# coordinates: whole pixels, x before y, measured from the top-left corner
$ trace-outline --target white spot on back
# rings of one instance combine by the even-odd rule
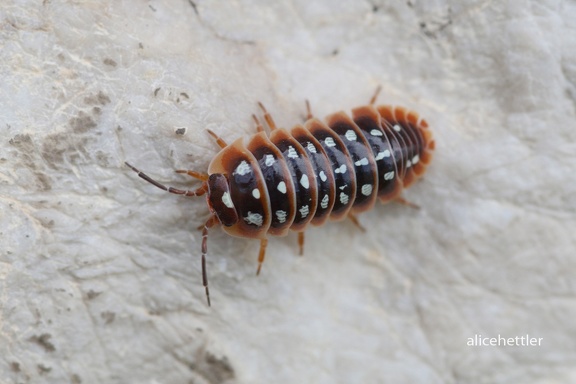
[[[260,199],[260,193],[259,189],[255,188],[254,190],[253,188],[252,194],[255,199]]]
[[[389,172],[385,173],[384,178],[386,180],[392,180],[394,177],[394,171]]]
[[[382,159],[386,157],[390,157],[391,155],[391,154],[389,150],[384,150],[386,151],[380,152],[378,153],[375,159],[377,161]]]
[[[415,164],[417,164],[419,161],[419,155],[415,155],[412,159],[412,163]]]
[[[340,190],[344,190],[347,186],[347,184],[345,184],[339,187]]]
[[[334,173],[339,173],[343,174],[346,173],[347,168],[345,164],[342,164],[339,168],[335,169]]]
[[[409,159],[407,162],[407,168],[411,167],[412,165],[412,163]]]
[[[251,166],[245,161],[243,160],[236,168],[233,174],[244,175],[252,172]]]
[[[222,197],[222,201],[226,207],[230,208],[234,208],[234,205],[231,198],[230,193],[226,191],[223,195]]]
[[[347,132],[346,130],[345,137],[350,141],[354,141],[358,138],[357,137],[356,133],[352,130],[348,130]]]
[[[324,140],[325,144],[329,147],[333,147],[337,145],[336,144],[333,139],[332,137],[328,137]]]
[[[325,195],[322,200],[320,204],[323,209],[326,209],[328,207],[329,199],[329,195]]]
[[[364,184],[361,188],[361,193],[365,196],[370,196],[371,193],[373,188],[371,184]]]
[[[286,222],[287,212],[282,210],[279,210],[275,212],[278,220],[281,224],[282,223]]]
[[[306,218],[309,213],[309,209],[308,205],[304,205],[299,211],[301,215],[302,218]]]
[[[248,214],[244,219],[245,220],[247,224],[252,224],[258,226],[262,226],[263,222],[263,217],[262,215],[257,213],[253,213],[249,211]]]
[[[363,158],[355,162],[356,167],[357,166],[368,165],[369,163],[367,158]]]
[[[309,184],[309,179],[307,175],[305,174],[303,174],[300,180],[300,184],[306,189],[308,189],[310,185]]]
[[[401,126],[397,124],[396,123],[393,127],[394,130],[398,132],[401,131]]]
[[[295,149],[291,146],[289,146],[288,151],[288,155],[286,155],[290,158],[298,158],[298,154]]]
[[[370,134],[373,136],[383,136],[383,134],[380,130],[374,129],[370,131]]]
[[[319,175],[322,181],[325,182],[327,179],[327,177],[324,171],[320,171]]]
[[[286,185],[284,181],[281,181],[278,185],[277,187],[278,191],[279,191],[284,194],[285,194],[287,190]]]
[[[275,159],[273,155],[269,154],[267,154],[265,158],[265,165],[269,167],[275,163]]]
[[[347,204],[349,200],[349,196],[343,192],[341,192],[340,195],[340,203],[344,205],[346,205]]]
[[[310,142],[307,143],[307,148],[309,151],[309,152],[313,153],[317,153],[317,151],[314,145]]]

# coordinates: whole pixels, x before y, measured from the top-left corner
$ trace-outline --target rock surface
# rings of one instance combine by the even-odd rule
[[[77,2],[6,0],[0,10],[0,209],[0,382],[13,383],[443,383],[576,383],[576,177],[576,4],[564,1],[329,1],[89,1]],[[280,126],[290,127],[304,120],[304,100],[308,98],[317,117],[366,103],[379,83],[383,88],[380,103],[405,105],[427,118],[437,140],[437,156],[424,179],[404,193],[420,210],[396,204],[379,206],[359,218],[368,231],[362,233],[347,220],[307,231],[305,257],[297,257],[296,235],[271,239],[262,274],[255,278],[257,241],[230,238],[217,229],[210,233],[208,267],[213,307],[206,307],[200,274],[200,225],[208,215],[204,199],[188,199],[164,193],[142,180],[122,164],[127,160],[161,181],[177,186],[194,187],[188,178],[173,173],[173,169],[205,170],[218,148],[204,130],[211,129],[229,141],[253,134],[257,100],[266,104]],[[469,338],[520,337],[542,338],[538,346],[469,346]]]

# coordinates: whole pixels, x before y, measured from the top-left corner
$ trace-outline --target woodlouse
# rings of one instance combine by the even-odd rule
[[[203,181],[196,190],[183,190],[163,185],[131,165],[126,163],[139,177],[168,192],[186,196],[207,195],[207,204],[212,214],[202,228],[202,277],[209,306],[210,302],[206,266],[208,229],[220,224],[228,234],[239,237],[260,239],[257,274],[259,274],[265,255],[268,235],[283,236],[291,230],[298,232],[298,241],[301,255],[303,250],[304,231],[309,224],[321,225],[328,219],[341,220],[347,217],[359,226],[355,214],[371,209],[378,198],[383,204],[394,200],[406,203],[399,195],[423,174],[431,160],[435,144],[427,123],[417,114],[402,107],[374,106],[380,87],[367,105],[352,109],[352,119],[342,111],[328,116],[325,123],[313,117],[307,101],[307,121],[288,130],[277,128],[272,117],[259,102],[270,132],[266,132],[257,117],[253,115],[258,133],[250,138],[246,145],[241,137],[229,145],[208,129],[222,149],[211,162],[207,173],[185,170],[176,170]]]

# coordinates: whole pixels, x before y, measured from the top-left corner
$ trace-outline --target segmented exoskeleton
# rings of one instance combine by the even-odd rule
[[[176,171],[203,180],[199,189],[187,191],[165,186],[128,164],[142,178],[168,192],[188,196],[200,196],[205,194],[212,215],[205,224],[202,233],[202,274],[208,305],[210,300],[206,270],[207,238],[209,228],[220,224],[227,233],[237,237],[253,238],[261,240],[257,272],[259,273],[264,259],[268,235],[285,236],[290,230],[297,231],[301,254],[304,242],[303,234],[308,225],[322,225],[327,219],[336,220],[350,218],[359,225],[354,215],[372,208],[378,199],[384,203],[396,200],[404,201],[399,195],[423,174],[431,160],[435,144],[427,123],[416,113],[401,107],[374,106],[379,88],[368,105],[353,109],[351,118],[342,111],[328,116],[324,122],[312,117],[308,103],[308,120],[302,125],[298,125],[289,130],[277,128],[272,118],[263,106],[259,103],[271,132],[267,132],[253,114],[259,132],[246,142],[241,137],[229,145],[209,130],[222,149],[211,162],[207,173],[183,170]]]

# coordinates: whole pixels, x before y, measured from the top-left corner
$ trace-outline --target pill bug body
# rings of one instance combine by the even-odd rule
[[[342,111],[326,117],[325,122],[311,117],[302,125],[298,125],[289,130],[276,128],[272,119],[262,106],[271,133],[265,132],[257,119],[259,131],[246,142],[241,138],[228,145],[222,139],[216,138],[222,149],[211,161],[207,175],[191,171],[178,171],[203,180],[202,186],[194,191],[184,191],[162,185],[128,164],[140,177],[169,192],[189,196],[207,195],[207,202],[212,215],[203,228],[202,255],[203,282],[210,305],[205,264],[208,229],[218,224],[231,236],[261,239],[258,273],[263,262],[268,236],[284,236],[291,230],[298,232],[301,248],[303,243],[303,231],[310,225],[322,225],[328,220],[341,220],[349,216],[355,221],[355,214],[371,209],[378,200],[385,203],[401,198],[400,193],[422,176],[431,160],[435,144],[426,122],[417,113],[398,107],[373,105],[374,97],[370,105],[353,109],[351,117]]]
[[[290,130],[276,129],[272,131],[270,137],[263,131],[248,140],[246,144],[240,139],[222,149],[210,163],[208,173],[228,175],[231,194],[231,203],[238,213],[238,222],[222,228],[233,236],[264,239],[269,235],[281,236],[287,234],[288,230],[303,231],[309,224],[316,225],[323,224],[327,219],[340,220],[345,218],[351,213],[359,213],[371,209],[377,200],[388,202],[399,197],[403,189],[409,186],[423,174],[431,159],[434,143],[425,120],[419,119],[417,114],[400,107],[381,106],[376,108],[370,106],[354,109],[352,119],[342,112],[328,116],[325,123],[317,119],[310,119],[303,126],[299,125]]]

